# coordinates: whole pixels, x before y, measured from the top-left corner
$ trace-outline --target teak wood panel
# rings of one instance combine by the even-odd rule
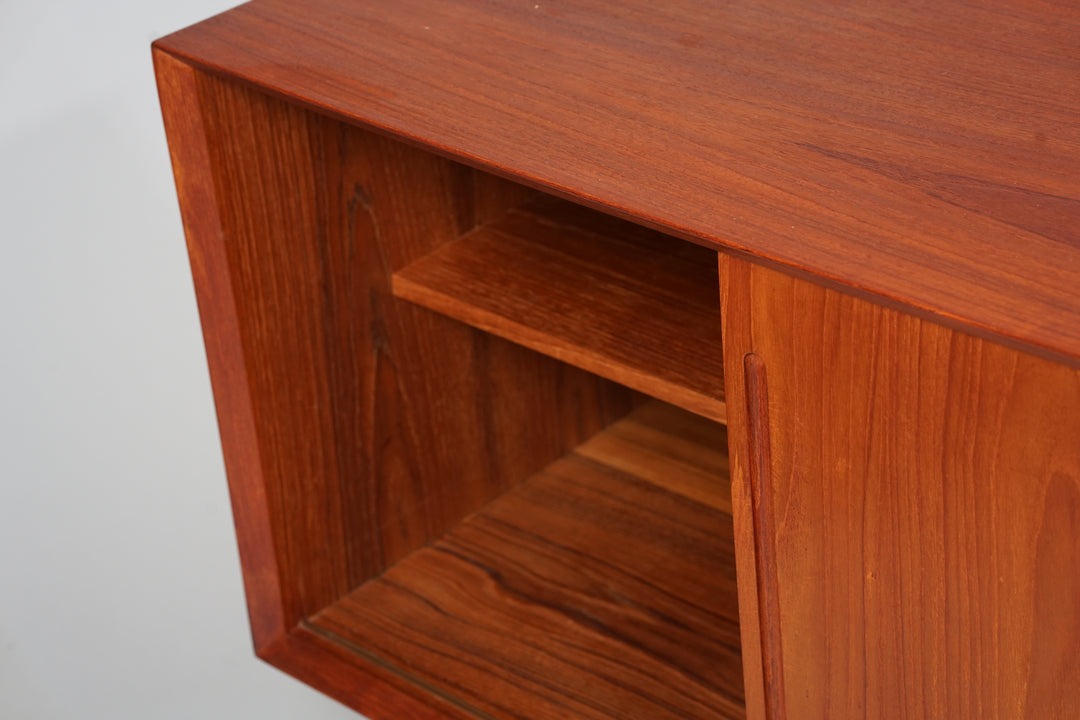
[[[648,404],[492,502],[429,546],[419,550],[311,620],[309,627],[461,707],[475,718],[487,720],[713,720],[744,718],[731,518],[726,511],[727,482],[723,427],[669,406]]]
[[[257,0],[159,42],[173,53],[334,113],[415,139],[597,207],[650,222],[660,229],[739,251],[930,317],[1080,365],[1080,3],[1035,1],[822,3],[815,0],[738,1],[654,0],[522,2],[517,0]]]
[[[733,463],[733,494],[741,563],[755,523],[768,528],[776,559],[770,590],[779,598],[778,614],[757,625],[758,596],[751,583],[740,583],[744,643],[761,628],[779,629],[788,720],[842,720],[858,718],[1012,718],[1066,720],[1080,715],[1080,372],[739,260],[721,256]],[[774,508],[772,517],[749,517],[747,419],[733,408],[748,408],[743,358],[752,353],[765,369],[768,405],[749,412],[767,412],[770,441],[762,477]],[[761,700],[759,676],[748,697],[748,707]]]
[[[548,196],[541,196],[421,258],[393,276],[395,295],[714,420],[725,421],[720,314],[714,251]]]
[[[390,274],[440,244],[522,202],[531,192],[416,149],[340,123],[192,68],[160,52],[156,62],[221,428],[256,644],[269,657],[282,654],[271,646],[307,617],[443,532],[461,518],[627,412],[634,402],[628,390],[391,297]]]

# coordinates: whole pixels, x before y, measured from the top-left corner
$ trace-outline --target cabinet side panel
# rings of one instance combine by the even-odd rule
[[[254,643],[258,650],[281,638],[289,628],[279,578],[272,525],[258,449],[257,434],[247,370],[240,341],[240,329],[207,140],[198,91],[198,72],[165,52],[154,49],[154,65],[200,315],[223,448]]]
[[[725,335],[726,347],[736,353],[755,352],[768,367],[773,505],[786,697],[790,719],[887,718],[1075,718],[1080,713],[1080,372],[753,265],[729,259],[739,267],[738,304],[749,309],[748,321]]]
[[[464,516],[555,458],[630,409],[629,391],[392,298],[390,274],[518,196],[511,186],[496,183],[481,203],[465,198],[481,186],[474,173],[435,155],[323,117],[210,75],[199,75],[198,83],[221,222],[221,237],[235,299],[235,305],[287,619],[290,627],[442,533]]]
[[[277,101],[242,90],[202,73],[197,78],[221,223],[220,238],[233,290],[238,329],[235,345],[243,355],[256,431],[255,439],[270,515],[287,625],[291,629],[308,613],[347,590],[345,544],[335,453],[324,325],[320,312],[322,292],[317,244],[318,220],[309,122],[304,112]]]

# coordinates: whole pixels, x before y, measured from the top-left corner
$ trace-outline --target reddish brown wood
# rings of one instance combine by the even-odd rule
[[[770,456],[762,494],[772,496],[772,515],[779,610],[779,628],[788,715],[791,720],[850,718],[1074,718],[1080,714],[1080,436],[1080,372],[734,259],[724,259],[725,312],[742,311],[724,327],[731,390],[740,369],[730,354],[754,353],[768,369]],[[734,483],[746,472],[743,445],[732,433]],[[733,484],[736,518],[747,502]]]
[[[656,484],[731,516],[732,508],[729,483],[716,478],[729,478],[729,461],[726,433],[718,433],[714,424],[703,422],[701,417],[689,414],[664,403],[651,402],[634,411],[635,422],[620,421],[575,449],[575,453]]]
[[[519,610],[491,585],[509,579],[543,599],[566,590],[560,543],[589,538],[603,573],[651,556],[666,592],[693,593],[692,570],[633,549],[637,532],[685,540],[705,517],[732,507],[734,540],[709,562],[735,563],[747,714],[760,719],[786,701],[790,718],[937,717],[1073,718],[1080,715],[1080,588],[1070,568],[1080,563],[1080,413],[1080,225],[1080,6],[1027,1],[915,6],[899,2],[823,5],[806,0],[510,3],[499,0],[258,0],[156,43],[155,62],[211,367],[256,645],[263,656],[375,717],[473,717],[522,711],[538,696],[551,717],[565,717],[562,694],[530,675],[536,694],[509,687],[528,640],[546,648],[544,605]],[[536,188],[732,254],[720,253],[724,351],[713,318],[693,320],[665,342],[684,377],[713,384],[704,398],[730,397],[731,496],[711,494],[708,478],[725,461],[679,464],[694,435],[621,429],[600,435],[557,467],[573,469],[539,483],[544,503],[514,485],[630,409],[633,392],[392,297],[391,277],[439,260],[477,226],[496,227],[509,209],[537,200]],[[719,696],[690,693],[711,629],[694,619],[668,638],[649,635],[616,597],[570,583],[570,591],[588,599],[583,626],[614,619],[632,650],[592,632],[570,653],[600,653],[603,669],[632,655],[636,661],[590,683],[561,667],[579,716],[628,716],[613,690],[649,695],[648,715],[738,710]],[[463,597],[497,608],[476,620],[526,618],[527,633],[473,655],[403,667],[344,637],[371,630],[345,623],[330,629],[308,619],[328,607],[378,621],[377,647],[398,652],[446,639],[428,606],[384,603],[395,571],[420,595],[456,603],[455,614],[477,619]],[[527,548],[472,542],[474,534],[530,524],[530,513],[499,514],[516,503],[587,528]],[[641,482],[682,508],[612,536],[611,509]],[[533,347],[605,359],[603,344],[588,332]],[[494,579],[475,564],[430,562],[440,537],[476,562],[506,565]],[[565,273],[524,274],[513,281],[555,298]],[[587,232],[610,237],[611,218],[561,204]],[[509,336],[543,332],[544,317],[525,314]],[[450,306],[476,308],[468,285],[458,277]],[[564,228],[543,241],[593,252]],[[660,273],[659,287],[693,284],[688,272]],[[589,487],[609,492],[586,514],[582,495]],[[669,600],[650,596],[637,612],[667,612]],[[738,677],[729,653],[713,684]],[[595,300],[586,308],[602,320],[618,311]],[[655,378],[670,370],[659,356],[646,363]],[[679,244],[624,224],[619,232]],[[622,260],[606,248],[598,264],[618,268]],[[731,612],[734,590],[712,593]],[[424,636],[410,644],[384,630]],[[469,684],[448,689],[442,672]],[[717,389],[722,351],[727,389]]]
[[[203,115],[193,109],[200,107],[198,72],[165,53],[154,51],[154,63],[183,221],[211,376],[229,486],[253,638],[257,651],[281,639],[295,621],[286,610],[274,548],[273,526],[258,448],[258,432],[250,397],[251,389],[243,349],[237,341],[241,330],[224,238]]]
[[[412,148],[344,125],[188,67],[162,52],[157,64],[214,384],[257,650],[273,662],[289,669],[293,635],[302,621],[446,530],[460,519],[627,412],[634,402],[629,390],[392,298],[390,274],[446,241],[522,202],[532,192]],[[382,687],[376,667],[358,687],[372,687],[374,708],[389,707],[400,690]],[[338,693],[309,668],[304,676],[332,693]],[[327,655],[330,669],[341,663]]]
[[[723,428],[680,411],[646,406],[482,509],[428,548],[422,549],[312,619],[311,626],[479,718],[598,719],[744,718],[730,515],[715,510],[727,479],[716,473],[715,446],[722,446]],[[653,458],[638,469],[619,454],[620,469],[604,462],[611,447],[603,440],[612,431],[625,439],[657,434],[671,437],[641,450]],[[714,500],[705,505],[682,493],[685,475],[712,474]],[[655,473],[656,463],[666,464],[665,473]]]
[[[302,624],[260,654],[263,659],[311,686],[371,718],[422,720],[475,720],[474,716],[463,713],[456,706],[401,680],[397,675],[377,666],[360,655]]]
[[[384,129],[524,181],[701,241],[738,250],[917,314],[1075,363],[1080,362],[1080,45],[1080,4],[1022,2],[940,3],[931,7],[901,2],[823,4],[809,0],[769,0],[753,3],[629,0],[615,4],[583,0],[532,3],[485,0],[306,0],[258,0],[159,42],[169,52],[333,114]]]
[[[715,252],[549,197],[542,197],[437,249],[393,275],[393,290],[395,295],[722,423],[725,419],[719,307]]]
[[[777,574],[775,511],[773,506],[770,429],[767,381],[765,364],[759,356],[751,352],[744,356],[744,374],[746,389],[746,419],[748,434],[748,478],[751,492],[758,615],[763,659],[762,673],[765,695],[765,720],[787,720],[782,647],[780,601]]]
[[[393,301],[390,292],[390,273],[470,226],[475,219],[459,217],[453,182],[461,174],[446,161],[318,117],[234,85],[206,77],[200,79],[214,175],[222,208],[223,230],[241,324],[237,338],[255,382],[251,392],[271,514],[280,527],[276,550],[282,574],[288,578],[286,599],[294,624],[445,530],[465,514],[607,423],[605,389],[592,378],[434,315]],[[545,405],[558,413],[565,392],[577,401],[561,408],[576,419],[571,423],[530,423],[530,432],[503,433],[496,445],[491,434],[527,407],[530,417]]]
[[[766,717],[766,702],[763,666],[767,660],[762,653],[764,626],[769,620],[763,621],[759,613],[757,541],[750,475],[750,432],[748,426],[748,399],[744,365],[745,347],[742,355],[727,346],[724,358],[725,368],[726,394],[731,410],[727,422],[734,538],[737,574],[741,640],[747,717],[762,720]],[[724,337],[745,338],[751,321],[751,310],[745,293],[739,293],[738,272],[746,265],[721,252],[718,257]]]

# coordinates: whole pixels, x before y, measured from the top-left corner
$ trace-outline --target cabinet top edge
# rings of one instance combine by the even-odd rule
[[[703,0],[673,0],[659,7],[647,0],[527,0],[256,0],[157,41],[155,47],[192,63],[353,122],[374,127],[470,163],[695,241],[726,249],[1040,355],[1080,365],[1080,41],[1080,4],[994,0],[984,3],[821,3],[810,0],[710,3]]]

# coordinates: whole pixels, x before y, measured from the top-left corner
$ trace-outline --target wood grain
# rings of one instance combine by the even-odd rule
[[[153,55],[159,92],[204,337],[224,455],[254,646],[260,651],[281,639],[296,620],[288,615],[274,547],[274,533],[258,448],[258,431],[250,397],[251,388],[243,350],[237,341],[240,331],[228,258],[221,238],[223,230],[202,114],[191,109],[199,107],[198,71],[157,50]]]
[[[768,368],[772,495],[787,707],[790,720],[853,718],[1074,718],[1080,715],[1080,591],[1080,372],[731,258],[723,258],[728,375],[742,371],[740,357],[753,351]],[[734,489],[747,468],[734,433],[733,491],[738,518],[742,495]]]
[[[717,421],[724,422],[721,328],[715,252],[549,197],[542,197],[441,247],[393,275],[394,295]]]
[[[421,720],[475,720],[474,716],[464,713],[455,705],[404,681],[394,673],[371,663],[361,656],[301,624],[263,652],[262,658],[302,681],[370,718]]]
[[[766,701],[765,720],[787,720],[781,628],[781,618],[775,538],[776,533],[771,474],[772,467],[767,376],[764,361],[753,352],[745,354],[743,363],[746,392],[746,423],[748,432],[747,461],[753,520],[754,557],[762,658],[762,676]]]
[[[630,410],[635,400],[629,390],[394,299],[389,291],[392,271],[527,199],[531,191],[389,140],[344,125],[188,67],[159,52],[157,66],[214,387],[257,649],[265,657],[278,659],[300,621],[443,532],[467,514]]]
[[[576,448],[575,453],[688,497],[701,504],[731,515],[732,510],[729,483],[716,479],[730,477],[726,433],[718,433],[714,425],[663,402],[649,402],[634,411],[632,420],[620,421]]]
[[[759,564],[757,547],[758,537],[754,506],[754,495],[750,480],[752,458],[749,421],[750,400],[744,362],[751,346],[745,341],[750,323],[751,307],[746,293],[736,292],[741,286],[733,275],[744,270],[746,263],[737,261],[725,253],[718,253],[722,316],[724,337],[739,337],[741,342],[735,346],[726,343],[724,359],[725,367],[726,397],[731,408],[727,424],[732,511],[745,699],[748,719],[765,720],[767,711],[764,672],[764,663],[770,659],[762,654],[768,620],[761,617],[758,592]]]
[[[1080,710],[1080,375],[1080,5],[1039,2],[829,4],[784,0],[750,3],[457,0],[257,0],[155,44],[155,62],[213,380],[256,646],[262,656],[366,712],[382,717],[567,717],[699,717],[739,715],[738,666],[745,662],[745,713],[764,718],[770,663],[781,663],[789,718],[1077,718]],[[393,298],[390,278],[537,197],[532,187],[755,262],[720,253],[726,391],[702,394],[730,400],[731,494],[712,494],[708,478],[726,463],[689,420],[619,424],[457,526],[458,522],[629,410],[633,393],[532,351]],[[716,331],[715,318],[688,323],[671,356],[693,355],[677,388],[718,380],[719,342],[688,354],[686,342]],[[604,238],[617,221],[563,204],[560,222]],[[768,369],[768,402],[748,394],[743,358],[753,352]],[[772,447],[758,488],[748,478],[764,430]],[[596,345],[592,340],[536,340],[551,355]],[[661,288],[699,285],[690,270],[661,274]],[[732,507],[733,536],[713,533],[718,513]],[[756,582],[774,571],[778,611]],[[531,315],[508,336],[543,323]],[[558,250],[565,228],[542,243]],[[750,406],[768,426],[750,428]]]
[[[891,0],[866,4],[783,0],[731,3],[569,0],[533,3],[492,0],[305,0],[258,0],[158,42],[171,53],[352,121],[382,128],[476,165],[711,245],[727,247],[925,317],[1072,363],[1080,362],[1080,110],[1080,4],[999,0],[924,5]]]
[[[310,628],[361,652],[480,718],[592,719],[744,718],[730,515],[716,510],[727,478],[713,474],[715,501],[704,504],[681,490],[700,474],[718,470],[717,447],[723,447],[723,428],[670,408],[645,407],[476,513],[433,545],[414,554],[311,620]],[[627,437],[667,435],[672,441],[670,453],[663,443],[649,442],[641,453],[652,456],[641,473],[605,464],[603,437],[611,432]],[[665,454],[671,462],[657,484],[655,468]]]

